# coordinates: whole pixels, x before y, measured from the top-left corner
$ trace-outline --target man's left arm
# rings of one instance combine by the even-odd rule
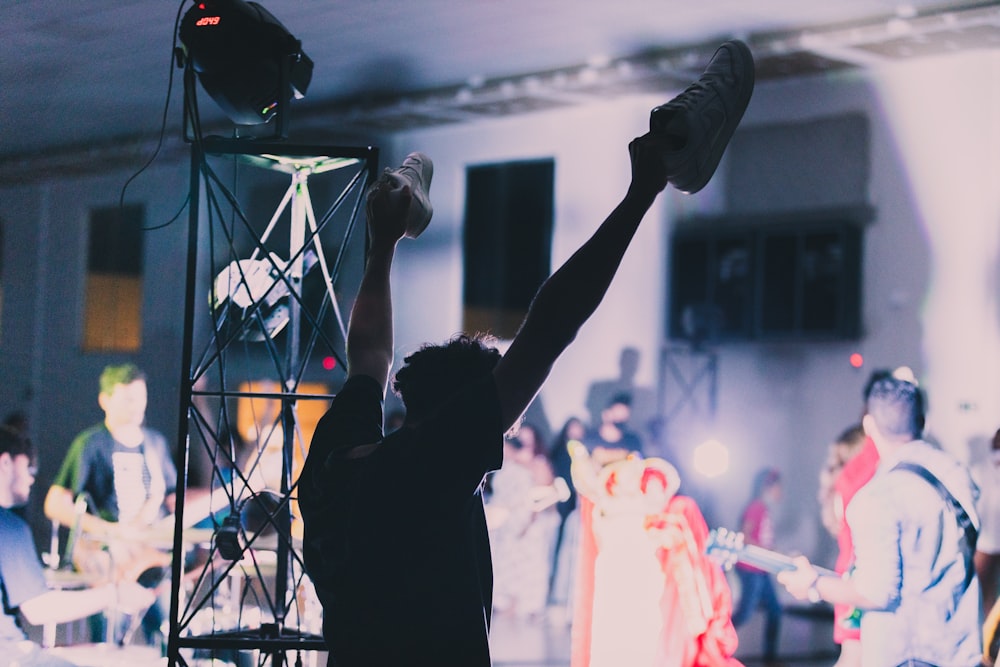
[[[348,376],[367,375],[375,379],[385,393],[392,361],[394,344],[390,279],[391,266],[396,246],[405,231],[406,213],[412,201],[412,193],[407,185],[400,190],[390,190],[389,185],[380,181],[368,196],[367,207],[368,225],[371,241],[363,277],[350,315],[346,348]]]
[[[807,600],[814,603],[824,600],[833,604],[842,604],[865,610],[878,608],[877,603],[864,594],[853,579],[848,578],[820,575],[806,557],[801,556],[795,559],[796,569],[783,571],[777,574],[777,581],[785,586],[789,593],[798,600]]]
[[[874,489],[863,489],[853,500],[848,509],[847,521],[852,533],[856,566],[853,571],[842,577],[821,576],[805,557],[796,559],[797,570],[779,573],[778,579],[797,599],[813,599],[817,597],[832,603],[849,605],[863,610],[888,609],[896,604],[900,595],[902,565],[899,548],[900,533],[894,515],[892,499],[875,493]]]

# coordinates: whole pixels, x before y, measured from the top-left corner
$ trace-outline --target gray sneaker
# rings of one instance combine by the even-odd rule
[[[429,190],[433,174],[433,162],[425,153],[413,152],[406,157],[401,166],[395,169],[386,168],[382,178],[389,182],[393,188],[409,185],[412,195],[412,201],[408,210],[405,236],[416,239],[428,225],[433,213],[433,208],[429,198]]]
[[[749,48],[742,41],[732,40],[723,43],[714,54],[702,76],[671,101],[652,110],[650,117],[650,132],[669,138],[671,147],[663,155],[669,182],[681,192],[695,193],[706,185],[716,170],[726,147],[741,119],[749,102],[754,86],[754,61]]]

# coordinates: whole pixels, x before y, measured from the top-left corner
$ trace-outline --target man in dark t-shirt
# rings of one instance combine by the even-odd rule
[[[588,429],[583,438],[583,443],[594,460],[602,465],[626,458],[630,454],[643,454],[642,442],[639,436],[627,427],[631,412],[631,400],[627,394],[617,394],[610,399],[601,414],[601,420],[593,429]]]
[[[50,653],[29,640],[20,621],[21,617],[33,625],[53,624],[78,619],[111,607],[126,613],[135,613],[145,610],[154,600],[153,593],[133,582],[125,581],[97,585],[80,590],[61,590],[49,587],[27,523],[13,510],[27,503],[35,477],[35,459],[33,446],[23,435],[4,425],[0,425],[0,664],[23,667],[73,667],[72,663]]]
[[[488,634],[492,601],[492,572],[481,488],[484,474],[501,466],[503,433],[514,424],[535,397],[552,366],[602,300],[644,215],[668,181],[681,190],[694,193],[708,182],[748,102],[753,85],[753,58],[744,44],[729,41],[718,50],[704,76],[673,101],[652,111],[651,132],[629,143],[633,179],[624,198],[588,240],[540,287],[518,332],[503,357],[481,337],[458,336],[442,345],[427,345],[407,357],[392,382],[407,412],[401,429],[383,436],[382,402],[388,385],[394,347],[389,274],[396,246],[403,236],[417,238],[430,220],[429,188],[433,167],[425,154],[410,154],[399,169],[387,170],[367,195],[370,246],[364,275],[351,314],[347,340],[347,381],[316,429],[299,482],[299,503],[304,523],[304,561],[324,609],[324,635],[330,650],[329,664],[337,667],[419,665],[482,667],[490,665]]]
[[[152,547],[142,539],[152,526],[173,511],[176,490],[177,474],[165,436],[144,425],[148,397],[145,373],[134,364],[106,366],[99,379],[98,402],[105,416],[103,421],[81,432],[73,441],[45,499],[45,513],[51,519],[71,529],[81,539],[74,539],[72,558],[77,569],[92,572],[139,578],[150,585],[158,584],[167,573],[171,558],[169,553]],[[158,601],[143,619],[142,629],[147,641],[154,645],[163,641],[161,627],[167,605]],[[96,617],[91,621],[91,639],[98,642],[108,637],[104,618]]]
[[[354,457],[335,455],[326,477],[326,496],[305,513],[307,524],[314,516],[325,524],[315,539],[307,539],[305,556],[320,598],[325,601],[324,632],[332,652],[346,665],[375,663],[402,664],[417,648],[429,664],[489,664],[487,629],[492,596],[492,573],[489,541],[479,486],[485,474],[500,467],[502,443],[499,408],[492,379],[486,376],[448,402],[445,410],[413,428],[403,428],[381,439],[381,387],[369,376],[355,376],[348,381],[317,428],[312,448],[334,451],[366,443],[382,442],[370,455]],[[385,628],[393,628],[391,641],[386,641]]]

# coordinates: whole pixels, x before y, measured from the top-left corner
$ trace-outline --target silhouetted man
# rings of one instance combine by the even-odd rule
[[[492,563],[481,492],[483,476],[501,465],[502,437],[538,393],[552,366],[602,300],[644,215],[668,182],[683,191],[695,192],[708,182],[748,102],[754,82],[751,52],[740,42],[727,42],[717,52],[703,77],[675,99],[651,112],[651,132],[629,143],[633,178],[624,198],[590,238],[539,289],[517,335],[504,356],[477,337],[460,336],[442,345],[427,345],[407,358],[392,383],[407,409],[402,429],[383,436],[382,405],[393,357],[393,333],[389,275],[396,245],[403,236],[416,237],[429,221],[430,205],[426,195],[432,171],[428,157],[412,153],[398,170],[388,170],[368,195],[368,218],[371,242],[365,273],[351,314],[347,344],[348,379],[316,430],[299,483],[299,499],[304,521],[304,561],[324,608],[324,633],[330,652],[330,664],[341,667],[415,664],[470,667],[490,665],[488,633],[492,601]]]

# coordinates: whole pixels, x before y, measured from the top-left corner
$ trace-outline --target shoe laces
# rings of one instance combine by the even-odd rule
[[[699,80],[692,83],[679,95],[665,105],[669,108],[676,108],[682,110],[686,110],[695,107],[704,95],[709,92],[709,88]]]

